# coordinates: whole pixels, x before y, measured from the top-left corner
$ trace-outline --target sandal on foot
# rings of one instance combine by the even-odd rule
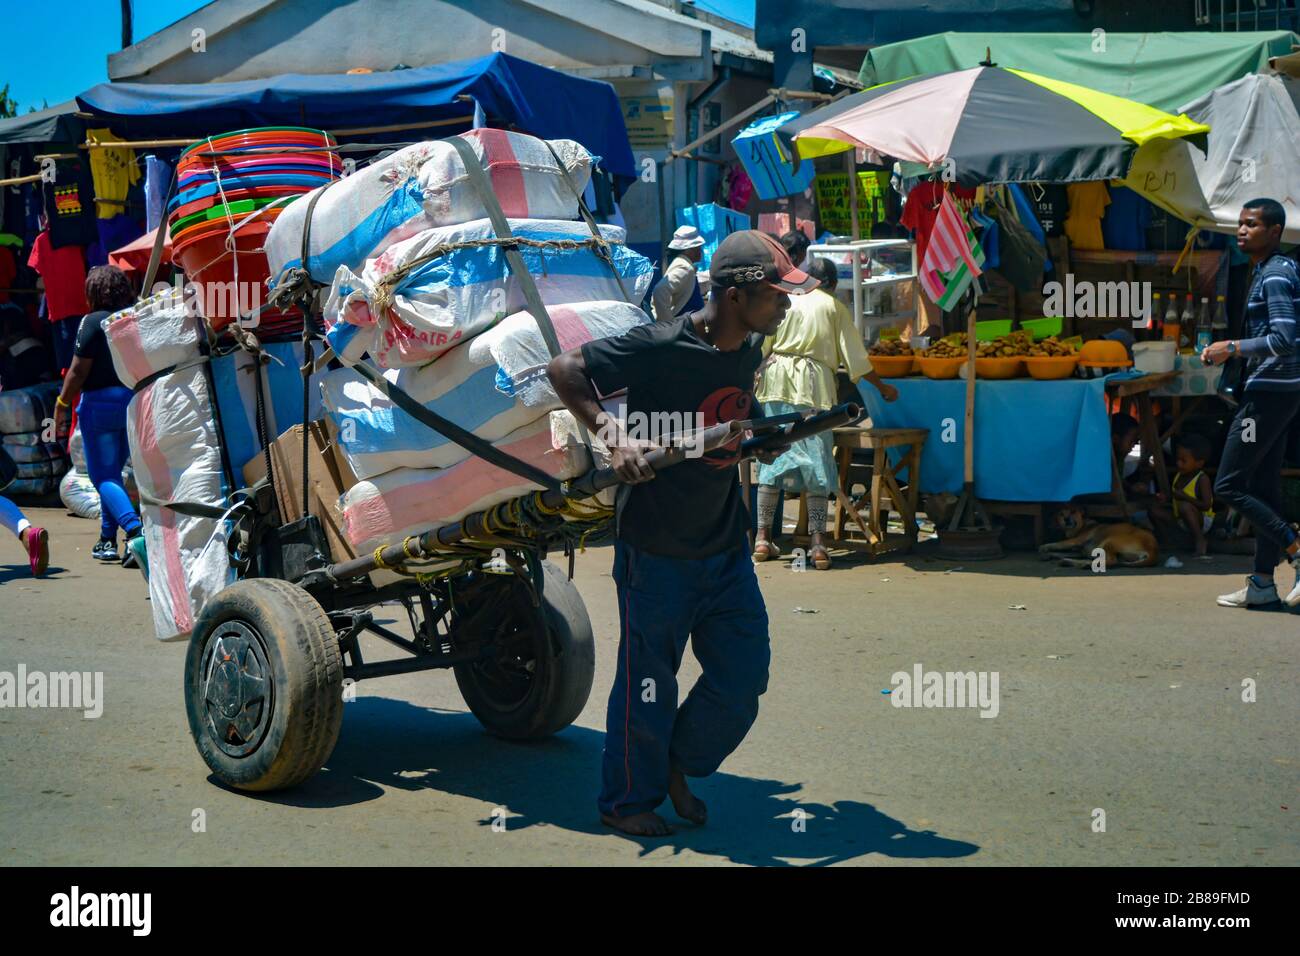
[[[831,566],[832,562],[827,549],[823,546],[814,546],[809,549],[809,558],[813,566],[817,570],[828,570]]]
[[[764,562],[780,556],[781,552],[777,545],[773,542],[769,540],[760,540],[755,543],[754,548],[752,553],[752,557],[755,562]]]

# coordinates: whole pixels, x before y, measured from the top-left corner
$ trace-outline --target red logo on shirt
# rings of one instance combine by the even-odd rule
[[[698,408],[699,421],[705,428],[721,423],[748,418],[753,401],[752,393],[734,386],[717,389],[705,398]],[[732,441],[704,455],[703,460],[716,470],[733,466],[740,460],[741,435],[737,435]]]

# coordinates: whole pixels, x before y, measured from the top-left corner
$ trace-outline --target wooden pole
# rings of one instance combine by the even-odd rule
[[[26,184],[38,181],[42,178],[41,174],[36,174],[32,175],[5,179],[0,179],[0,187]]]

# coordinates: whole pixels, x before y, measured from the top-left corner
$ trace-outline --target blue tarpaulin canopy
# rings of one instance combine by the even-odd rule
[[[78,104],[70,100],[49,108],[0,120],[0,145],[58,142],[67,143],[80,141],[84,135],[80,121],[73,116]]]
[[[544,138],[571,138],[601,158],[601,167],[628,185],[637,175],[618,97],[609,83],[576,77],[498,52],[481,58],[410,69],[362,74],[287,74],[256,80],[192,84],[107,83],[96,86],[76,97],[81,109],[101,117],[121,134],[207,135],[242,128],[273,125],[293,125],[335,130],[462,118],[466,122],[438,127],[438,135],[450,135],[468,128],[476,103],[491,124],[514,128]]]

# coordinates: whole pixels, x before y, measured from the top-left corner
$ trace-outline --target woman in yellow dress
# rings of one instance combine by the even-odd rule
[[[899,393],[873,371],[863,342],[847,306],[833,296],[838,277],[835,265],[825,258],[815,259],[807,271],[821,283],[818,288],[804,295],[792,297],[790,307],[776,334],[764,339],[765,360],[759,370],[756,396],[767,416],[796,412],[806,415],[832,408],[836,403],[836,368],[844,366],[853,382],[864,377],[876,387],[886,401],[894,401]],[[811,564],[820,571],[830,567],[831,560],[823,542],[829,494],[837,488],[832,434],[828,431],[797,442],[771,464],[760,465],[757,516],[758,525],[753,557],[755,561],[765,561],[781,553],[769,535],[773,518],[785,491],[806,493]]]

